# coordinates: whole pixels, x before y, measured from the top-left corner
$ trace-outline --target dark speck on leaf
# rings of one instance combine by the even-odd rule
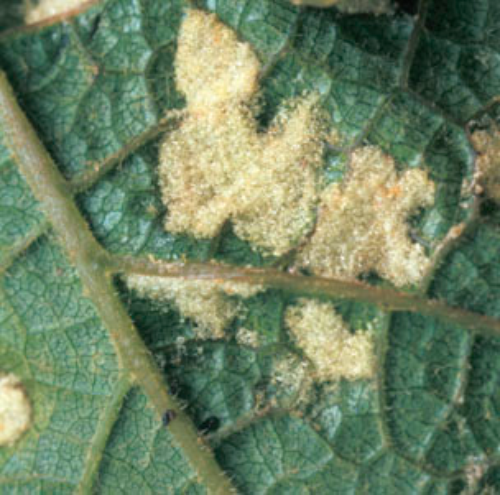
[[[162,417],[162,420],[163,426],[168,427],[171,421],[172,421],[175,419],[176,415],[175,411],[171,410],[166,410],[168,411],[165,411]]]
[[[212,433],[216,431],[219,428],[220,424],[220,420],[216,417],[213,416],[208,418],[200,425],[200,430],[205,434]]]

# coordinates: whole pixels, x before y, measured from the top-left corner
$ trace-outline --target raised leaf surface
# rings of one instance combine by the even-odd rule
[[[212,446],[216,460],[241,493],[303,494],[308,493],[432,494],[495,493],[500,490],[499,345],[498,326],[471,329],[465,323],[418,312],[384,311],[366,302],[333,302],[353,331],[371,329],[376,341],[377,377],[373,380],[315,383],[309,367],[299,374],[303,355],[283,325],[283,312],[297,300],[286,291],[270,289],[242,302],[243,310],[220,341],[198,341],[193,322],[183,319],[174,305],[141,298],[117,279],[115,290],[165,375],[170,388],[186,405],[189,417]],[[377,145],[394,158],[401,170],[426,165],[437,188],[435,204],[411,218],[411,236],[437,258],[425,297],[493,318],[499,318],[499,249],[498,206],[484,201],[478,216],[472,187],[475,155],[468,138],[469,125],[494,126],[500,120],[494,104],[500,85],[498,29],[500,12],[494,0],[421,0],[417,18],[400,11],[388,16],[348,16],[332,10],[301,9],[284,0],[193,1],[196,6],[214,12],[252,46],[262,62],[260,124],[263,131],[288,98],[315,90],[338,137],[325,154],[323,174],[328,182],[343,180],[352,148],[367,143]],[[208,493],[189,454],[161,422],[143,390],[130,384],[92,295],[83,285],[64,248],[18,169],[19,160],[0,129],[0,371],[20,375],[34,408],[32,428],[12,447],[0,447],[1,493]],[[203,241],[163,231],[165,210],[158,191],[158,148],[164,128],[162,117],[186,104],[175,85],[174,68],[179,23],[190,2],[153,0],[105,0],[73,18],[51,25],[9,32],[0,39],[0,68],[7,73],[20,103],[58,167],[78,193],[74,198],[97,240],[113,255],[152,256],[166,260],[217,261],[239,266],[288,267],[290,258],[277,259],[253,250],[226,225],[218,238]],[[464,236],[440,251],[451,229],[467,224]],[[241,340],[241,327],[256,334],[257,343]],[[1,18],[0,28],[11,27]]]

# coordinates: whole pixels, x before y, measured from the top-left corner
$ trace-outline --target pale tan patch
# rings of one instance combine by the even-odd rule
[[[477,180],[483,187],[487,196],[496,202],[500,203],[500,132],[496,130],[492,132],[484,131],[477,131],[472,134],[472,143],[478,154],[476,161],[477,175]]]
[[[467,462],[464,468],[465,479],[467,483],[468,489],[465,493],[477,493],[486,494],[489,492],[477,489],[480,482],[484,479],[484,473],[488,470],[489,466],[488,460],[481,456],[470,456],[467,458]]]
[[[316,107],[317,96],[310,95],[289,102],[266,134],[257,132],[253,101],[258,88],[259,62],[249,45],[238,41],[234,32],[219,22],[215,16],[196,10],[189,10],[180,30],[176,60],[176,78],[178,89],[185,94],[187,101],[187,115],[179,128],[166,136],[160,151],[160,182],[163,200],[168,209],[165,227],[169,232],[185,232],[200,238],[215,237],[226,221],[231,220],[238,236],[276,255],[282,254],[294,247],[313,226],[319,190],[318,170],[322,162],[322,128]]]
[[[254,348],[259,348],[259,335],[256,331],[247,329],[243,327],[237,330],[236,336],[236,340],[238,344]]]
[[[349,330],[347,325],[335,311],[333,305],[310,300],[301,300],[298,305],[289,307],[285,314],[285,322],[296,342],[315,367],[315,377],[320,380],[336,380],[342,378],[350,380],[373,377],[375,372],[375,363],[374,346],[371,334],[365,331],[358,331],[353,335]]]
[[[423,277],[430,262],[421,246],[412,242],[408,235],[407,217],[419,207],[431,205],[434,199],[435,186],[425,171],[414,169],[398,174],[395,168],[393,159],[374,146],[367,146],[354,151],[350,165],[350,171],[344,183],[330,185],[322,194],[318,223],[310,242],[299,255],[299,265],[308,268],[315,274],[353,281],[360,274],[374,270],[381,276],[400,286],[417,283]]]
[[[334,127],[333,126],[329,133],[325,136],[325,140],[330,144],[335,147],[341,146],[342,144],[342,137],[338,129]]]
[[[271,373],[270,382],[279,388],[279,393],[284,392],[288,396],[293,397],[293,401],[295,406],[300,403],[306,403],[312,389],[313,381],[313,373],[311,373],[311,367],[307,360],[300,358],[293,354],[285,354],[277,359]]]
[[[25,0],[25,23],[30,24],[40,22],[54,16],[59,15],[83,5],[88,4],[90,5],[89,0],[41,0],[37,3],[31,0]]]
[[[262,286],[252,286],[247,284],[198,280],[188,280],[160,277],[136,275],[131,275],[126,278],[127,285],[141,296],[146,296],[158,301],[173,301],[183,317],[191,319],[196,323],[197,337],[201,339],[216,339],[224,337],[224,330],[237,314],[240,308],[238,302],[227,297],[233,295],[248,298],[262,290]]]
[[[179,35],[175,66],[176,83],[179,90],[186,95],[188,110],[193,113],[211,113],[211,106],[225,104],[232,100],[236,102],[247,101],[252,97],[258,88],[257,81],[260,68],[259,60],[248,44],[239,42],[235,32],[220,22],[214,14],[208,14],[200,10],[190,9],[187,14],[181,26]]]
[[[15,443],[29,427],[31,423],[32,408],[25,390],[20,379],[11,373],[4,375],[0,375],[0,446],[9,446]]]

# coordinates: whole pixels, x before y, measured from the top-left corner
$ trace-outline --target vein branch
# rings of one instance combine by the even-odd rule
[[[43,220],[31,229],[25,236],[20,238],[17,242],[10,246],[9,252],[5,255],[4,255],[0,261],[0,275],[3,275],[10,267],[20,254],[24,252],[37,240],[43,235],[47,233],[49,229],[49,225],[47,221]]]
[[[212,494],[228,494],[233,492],[231,483],[216,462],[212,454],[201,442],[191,421],[168,391],[166,383],[151,354],[142,341],[128,314],[125,310],[113,286],[111,274],[105,269],[109,255],[93,236],[84,218],[78,209],[70,191],[70,185],[61,174],[36,134],[32,126],[18,105],[11,87],[5,75],[0,71],[0,125],[4,128],[6,144],[20,170],[33,192],[71,262],[78,272],[86,293],[93,302],[113,342],[121,368],[142,387],[160,415],[169,409],[174,410],[178,418],[170,424],[169,431],[190,462],[201,481]]]
[[[95,164],[93,168],[79,174],[70,180],[68,186],[73,195],[75,195],[86,192],[102,178],[113,170],[133,153],[169,130],[176,121],[182,116],[182,112],[178,111],[172,111],[163,117],[158,124],[139,135],[134,138],[117,152],[107,157],[101,162]],[[14,245],[10,247],[10,251],[0,262],[0,274],[5,273],[18,256],[29,248],[32,244],[49,231],[50,225],[48,221],[44,220],[38,225],[34,227]]]
[[[132,386],[129,375],[122,375],[118,380],[114,387],[113,392],[105,408],[100,416],[98,424],[87,455],[87,460],[84,472],[75,493],[78,495],[83,495],[91,493],[98,476],[100,465],[104,451],[114,425],[117,419],[123,404],[125,398]]]
[[[94,167],[90,166],[88,170],[79,174],[72,179],[70,185],[71,190],[74,194],[85,192],[95,184],[105,175],[114,169],[117,165],[121,163],[133,153],[146,144],[152,141],[159,136],[165,134],[182,116],[182,111],[171,111],[164,116],[157,124],[132,139],[117,152],[107,157],[101,162],[95,163]]]
[[[403,64],[403,68],[400,80],[400,86],[403,88],[407,88],[409,84],[410,71],[420,38],[422,32],[424,28],[429,4],[429,0],[419,0],[418,11],[416,17],[416,23],[409,39]]]
[[[331,298],[337,300],[354,300],[373,304],[386,311],[401,312],[416,312],[441,319],[464,327],[471,331],[500,337],[500,321],[491,317],[451,306],[440,300],[430,299],[414,294],[383,287],[370,286],[360,282],[353,282],[316,276],[309,276],[285,272],[272,268],[237,267],[212,263],[178,262],[167,262],[150,258],[135,258],[128,256],[112,256],[106,260],[111,271],[126,275],[135,274],[149,276],[179,278],[190,280],[202,280],[244,283],[278,289],[302,296]]]

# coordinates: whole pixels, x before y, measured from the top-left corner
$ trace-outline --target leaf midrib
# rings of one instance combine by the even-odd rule
[[[226,280],[235,280],[269,285],[300,294],[320,295],[337,299],[354,299],[374,303],[389,311],[416,311],[452,321],[464,327],[469,331],[496,336],[500,335],[500,321],[487,316],[451,307],[443,303],[402,292],[339,281],[298,275],[285,274],[272,269],[248,269],[233,267],[220,267],[209,263],[193,264],[179,264],[163,262],[156,262],[147,268],[148,274],[166,276],[177,276],[202,280],[211,277]],[[68,185],[68,191],[74,194],[86,191],[130,154],[165,131],[168,126],[160,122],[130,142],[118,152],[104,160],[97,169],[77,176]],[[113,415],[118,414],[121,402],[130,384],[114,390],[113,397],[105,408],[109,415],[103,413],[99,427],[93,440],[94,445],[91,450],[95,455],[86,466],[85,474],[81,486],[81,494],[90,489],[99,465],[98,452],[102,453],[113,422]],[[104,255],[99,262],[107,266],[110,271],[117,273],[142,273],[149,260],[136,260],[132,258],[115,256],[103,251]],[[0,275],[5,272],[12,262],[20,255],[41,235],[47,232],[51,225],[48,221],[38,226],[16,245],[12,253],[0,265]],[[403,90],[407,92],[412,92],[406,86],[412,58],[414,54],[410,44],[417,45],[419,35],[416,31],[418,25],[423,26],[423,21],[421,17],[413,29],[403,65],[403,73],[397,88],[391,92]],[[424,12],[429,0],[420,0],[419,12]],[[378,110],[372,120],[376,123]],[[449,116],[445,116],[446,120],[452,120]]]
[[[68,184],[62,176],[36,134],[33,128],[17,104],[14,94],[4,74],[0,72],[0,124],[4,130],[6,145],[10,150],[12,156],[56,234],[68,258],[76,269],[88,296],[93,302],[115,348],[120,367],[129,379],[142,387],[160,417],[168,410],[175,411],[177,418],[169,427],[170,432],[202,482],[211,493],[230,494],[233,489],[228,478],[218,465],[210,451],[200,442],[194,425],[175,399],[169,394],[165,380],[149,351],[145,346],[113,287],[111,275],[107,269],[108,253],[97,242],[75,203]]]

